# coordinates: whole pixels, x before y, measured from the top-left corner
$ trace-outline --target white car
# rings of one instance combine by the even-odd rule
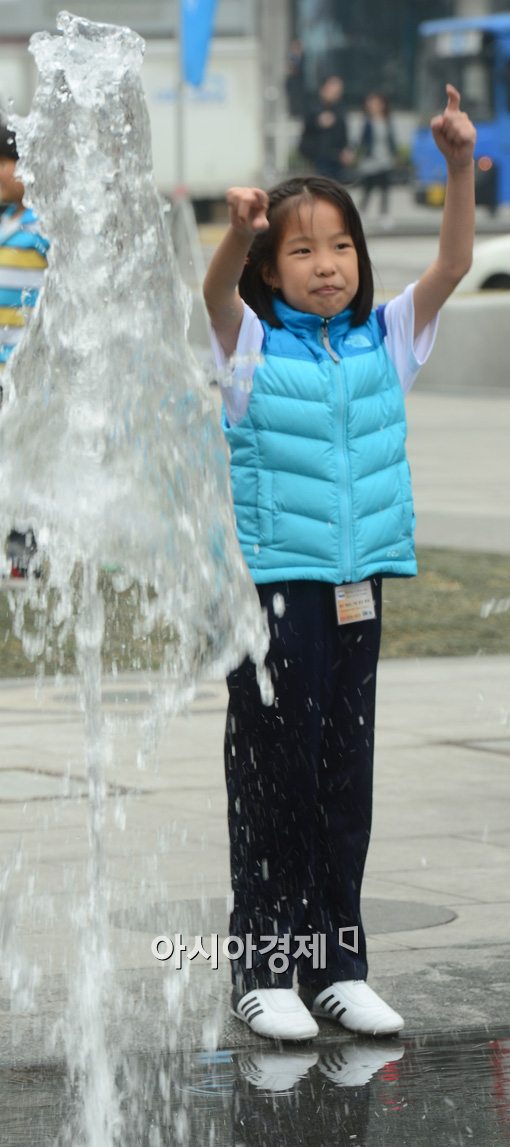
[[[474,250],[472,266],[470,270],[460,283],[456,293],[468,293],[483,290],[510,290],[510,235],[503,235],[498,237],[477,243]]]

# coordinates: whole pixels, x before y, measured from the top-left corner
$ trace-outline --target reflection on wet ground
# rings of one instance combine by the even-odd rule
[[[320,1147],[326,1144],[336,1147],[463,1147],[468,1144],[485,1147],[510,1144],[510,1034],[506,1032],[374,1041],[348,1038],[280,1050],[261,1041],[260,1049],[233,1053],[228,1051],[128,1059],[121,1084],[125,1097],[126,1126],[120,1140],[124,1147],[181,1147],[185,1144],[213,1147]],[[0,1070],[1,1147],[49,1147],[56,1141],[77,1144],[82,1140],[72,1120],[73,1099],[67,1094],[65,1076],[57,1068]]]

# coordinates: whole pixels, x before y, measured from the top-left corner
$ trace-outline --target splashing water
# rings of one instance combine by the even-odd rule
[[[52,240],[49,265],[39,306],[5,378],[6,398],[0,433],[0,528],[30,523],[38,540],[39,558],[49,564],[48,582],[65,599],[75,566],[115,567],[122,571],[122,588],[134,580],[152,586],[147,625],[162,617],[178,631],[175,667],[192,677],[217,659],[226,667],[248,651],[260,662],[264,639],[257,596],[237,546],[228,486],[227,454],[216,419],[214,401],[186,341],[187,299],[180,285],[164,219],[152,177],[149,126],[138,73],[143,59],[143,41],[131,30],[90,23],[62,13],[57,24],[64,35],[37,34],[30,43],[41,76],[30,115],[15,122],[27,197],[39,214],[43,231]]]
[[[135,636],[161,632],[168,709],[176,707],[202,675],[230,669],[249,653],[255,662],[268,700],[270,692],[262,667],[268,640],[256,592],[238,548],[229,489],[227,454],[211,394],[185,339],[189,313],[152,175],[149,125],[139,75],[145,45],[132,30],[89,22],[61,12],[57,24],[60,35],[38,34],[30,41],[40,77],[29,117],[14,121],[27,200],[38,212],[42,232],[52,241],[45,284],[30,324],[3,377],[4,404],[0,417],[0,533],[4,538],[12,527],[34,530],[41,577],[30,577],[19,607],[40,619],[34,631],[18,622],[28,653],[42,656],[57,633],[61,641],[74,632],[85,726],[89,795],[90,881],[87,907],[82,913],[81,969],[64,1032],[70,1071],[82,1080],[84,1113],[80,1135],[88,1147],[108,1147],[123,1138],[119,1099],[115,1087],[116,1062],[105,1036],[104,1010],[113,993],[108,934],[108,893],[103,876],[102,842],[107,744],[101,710],[101,651],[113,601],[136,585]],[[110,596],[100,592],[105,575],[110,578]]]

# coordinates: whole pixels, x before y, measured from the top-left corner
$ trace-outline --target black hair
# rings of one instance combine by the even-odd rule
[[[0,121],[0,158],[8,158],[17,161],[19,157],[16,145],[16,140],[15,133],[9,128],[5,122]]]
[[[387,96],[382,92],[374,90],[367,93],[363,101],[363,109],[367,114],[367,107],[368,101],[375,98],[379,99],[382,105],[382,114],[384,119],[389,119],[391,112],[389,100]]]
[[[249,255],[239,282],[239,292],[244,301],[254,310],[258,317],[276,328],[282,325],[274,314],[272,302],[274,291],[264,279],[276,271],[276,255],[283,232],[285,221],[291,209],[306,201],[325,200],[336,206],[342,215],[346,229],[352,239],[358,257],[359,285],[357,293],[350,305],[353,311],[353,326],[362,325],[368,318],[373,305],[374,287],[372,269],[360,216],[348,191],[335,180],[320,176],[294,176],[280,183],[268,192],[269,202],[267,217],[270,225],[268,229],[256,235],[250,249]]]

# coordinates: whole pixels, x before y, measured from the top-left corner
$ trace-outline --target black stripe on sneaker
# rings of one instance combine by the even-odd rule
[[[257,1006],[249,1012],[245,1012],[245,1017],[248,1022],[251,1023],[253,1019],[258,1016],[263,1014],[264,1009],[260,1006]]]
[[[321,1010],[327,1014],[338,1020],[345,1012],[347,1010],[335,996],[333,992],[324,999],[320,1005]]]
[[[335,1006],[330,1007],[330,1014],[334,1015],[335,1019],[339,1019],[347,1011],[346,1007],[342,1007],[340,1002]],[[336,1010],[336,1009],[340,1008],[340,1011]]]
[[[259,1004],[259,1001],[256,995],[254,995],[245,998],[239,1005],[237,1009],[244,1013],[245,1013],[248,1008],[254,1005]]]
[[[327,1006],[330,1001],[335,1000],[335,996],[334,993],[332,993],[326,997],[325,998],[325,999],[321,1001],[320,1006],[320,1007],[326,1009],[328,1011]]]

